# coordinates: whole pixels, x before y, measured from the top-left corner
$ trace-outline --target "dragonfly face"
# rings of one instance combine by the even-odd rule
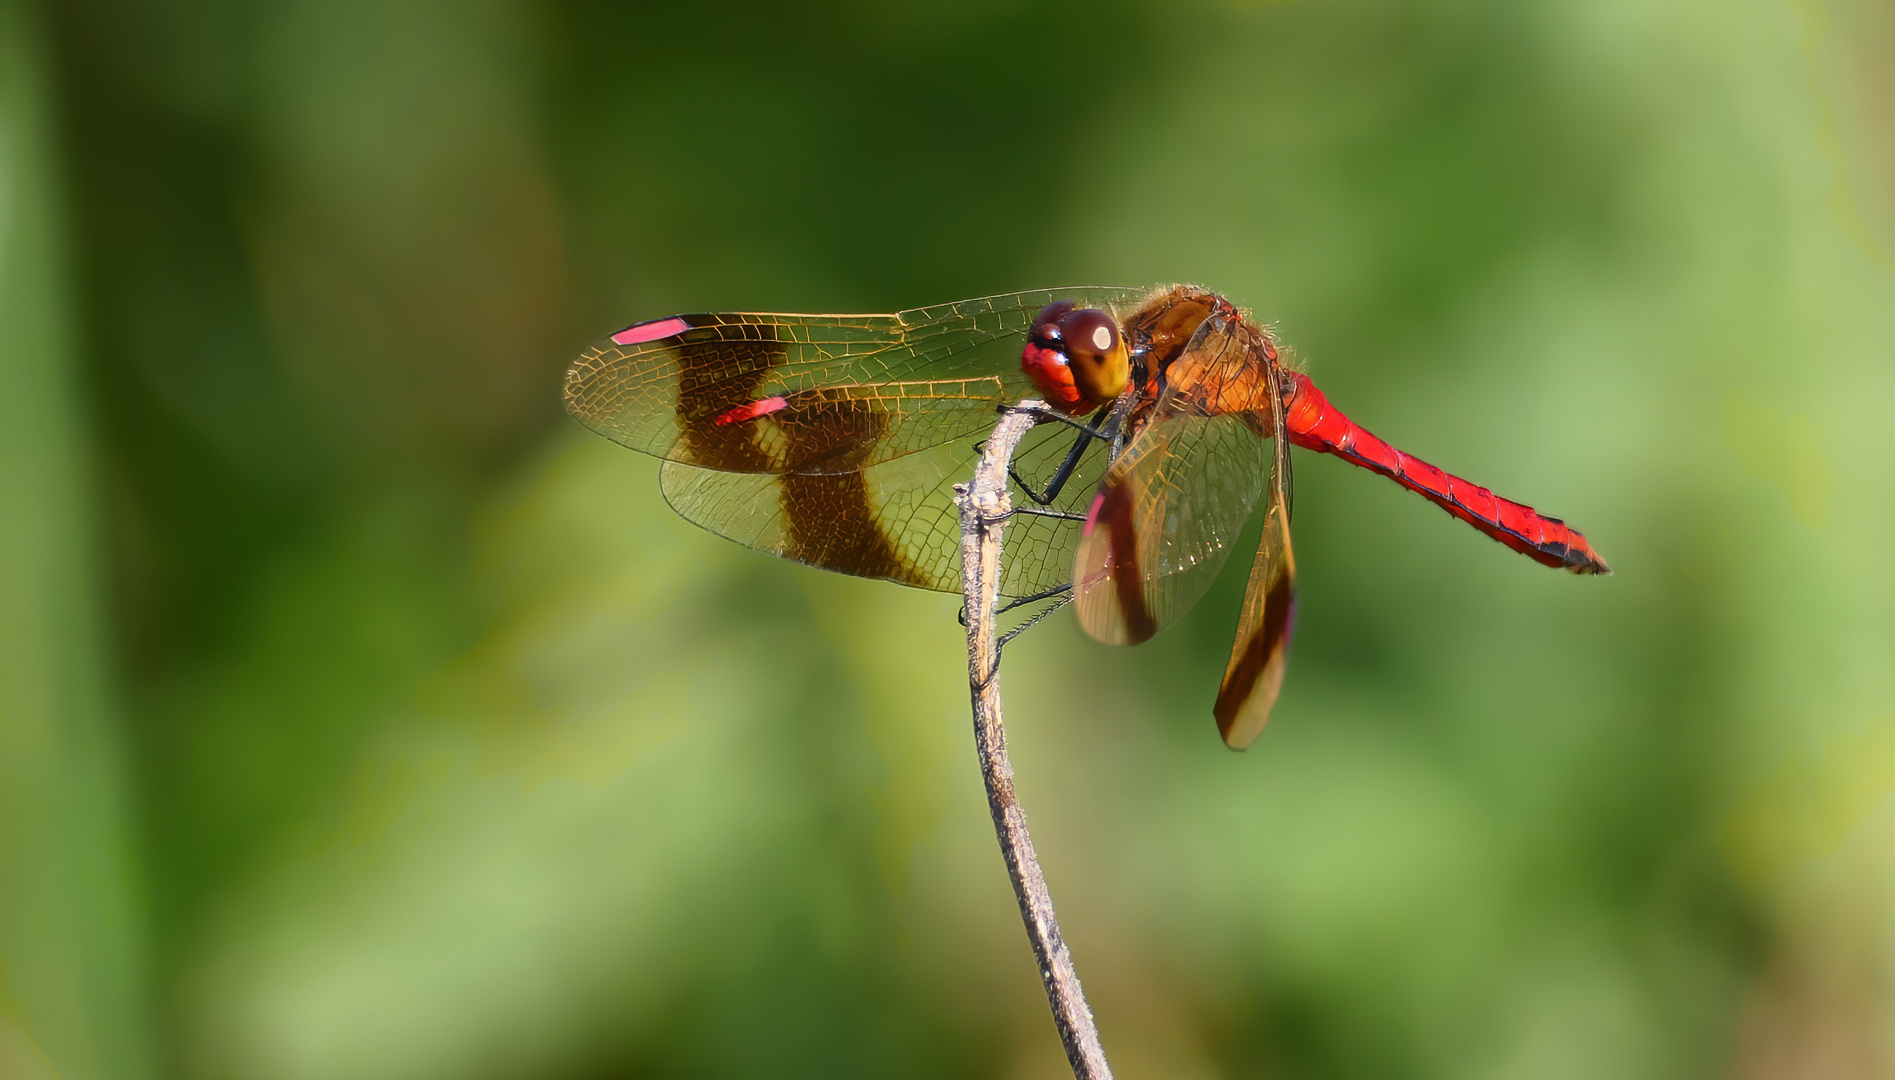
[[[1060,300],[1046,306],[1032,322],[1022,356],[1022,367],[1051,405],[1070,415],[1083,415],[1118,398],[1130,381],[1131,360],[1119,326],[1110,314],[1097,309],[1077,307],[1071,300]]]
[[[755,549],[825,569],[942,591],[959,591],[959,516],[953,486],[967,478],[998,410],[1039,393],[1065,415],[1084,416],[1115,402],[1104,431],[1044,423],[1029,433],[1015,456],[1016,476],[1052,478],[1044,492],[1017,492],[1057,513],[1018,517],[1009,525],[1000,592],[1017,598],[1071,585],[1080,623],[1095,639],[1136,644],[1185,614],[1209,586],[1259,502],[1264,506],[1264,534],[1253,561],[1234,646],[1213,712],[1226,743],[1241,749],[1261,732],[1282,680],[1294,606],[1294,566],[1289,533],[1290,444],[1330,454],[1394,480],[1496,540],[1544,564],[1583,574],[1610,572],[1579,531],[1407,455],[1348,420],[1300,373],[1281,366],[1273,337],[1225,298],[1191,285],[1151,290],[1088,287],[1025,292],[880,315],[689,314],[638,323],[594,345],[567,371],[565,401],[573,416],[618,443],[664,459],[660,482],[667,501],[687,520]]]

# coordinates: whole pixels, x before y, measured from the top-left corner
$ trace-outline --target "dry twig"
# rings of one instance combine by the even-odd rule
[[[1030,401],[1006,412],[985,445],[973,483],[955,488],[961,513],[963,578],[970,682],[977,749],[997,836],[1039,967],[1058,1031],[1077,1080],[1109,1080],[1110,1074],[1092,1017],[1054,913],[1052,902],[1015,792],[1003,727],[995,627],[1002,533],[1011,505],[1007,484],[1010,461],[1020,439],[1033,424],[1043,403]]]

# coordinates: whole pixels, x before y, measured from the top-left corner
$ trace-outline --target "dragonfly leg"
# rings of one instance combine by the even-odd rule
[[[998,411],[1004,414],[1023,414],[1033,416],[1039,421],[1052,421],[1067,425],[1078,431],[1089,433],[1097,437],[1103,437],[1097,428],[1088,423],[1042,405],[1036,406],[1011,405],[1000,407]]]
[[[1028,407],[1016,406],[1002,406],[998,411],[1004,414],[1020,414],[1033,416],[1039,421],[1049,420],[1063,424],[1081,433],[1081,444],[1094,439],[1104,441],[1110,437],[1108,432],[1045,407]],[[986,445],[986,439],[973,444],[972,451],[977,455],[983,452]]]
[[[1047,506],[1055,500],[1073,474],[1086,450],[1093,441],[1110,441],[1113,424],[1108,424],[1106,431],[1079,424],[1069,418],[1059,418],[1078,429],[1079,435],[1060,466],[1049,480],[1042,491],[1037,491],[1010,464],[1009,476],[1027,498],[1041,506]]]
[[[1066,594],[1061,596],[1011,630],[999,636],[995,641],[994,664],[989,678],[998,673],[1004,647],[1014,639],[1039,622],[1071,603],[1075,598],[1070,585],[1062,587]],[[1028,602],[1023,600],[1015,603]]]
[[[1108,468],[1117,461],[1124,448],[1129,435],[1129,424],[1126,420],[1135,404],[1134,395],[1124,394],[1114,404],[1111,416],[1106,427],[1111,437],[1108,459]]]
[[[1086,521],[1086,515],[1072,512],[1051,510],[1034,507],[1016,507],[1004,516],[1023,515],[1047,517],[1072,521]]]
[[[1124,445],[1127,429],[1126,418],[1135,404],[1135,395],[1126,394],[1120,397],[1102,425],[1094,427],[1045,409],[1022,410],[1038,416],[1051,418],[1075,428],[1080,434],[1064,461],[1042,491],[1038,492],[1010,466],[1009,476],[1028,498],[1043,507],[1054,501],[1074,472],[1087,447],[1095,440],[1109,443],[1108,464],[1116,460]]]
[[[1017,598],[996,608],[995,615],[1006,613],[1028,604],[1051,598],[1071,591],[1072,585],[1068,583],[1028,596]],[[966,610],[964,604],[957,613],[957,621],[962,627],[966,625]]]
[[[1031,595],[1015,599],[997,608],[996,614],[1003,614],[1022,606],[1059,595],[1071,591],[1072,585],[1068,583]]]

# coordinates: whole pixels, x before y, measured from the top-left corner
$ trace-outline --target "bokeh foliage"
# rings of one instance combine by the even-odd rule
[[[1203,281],[1271,319],[1337,403],[1407,450],[1575,521],[1619,572],[1577,581],[1510,554],[1386,483],[1330,460],[1299,457],[1296,533],[1303,602],[1289,678],[1272,727],[1247,755],[1223,751],[1207,713],[1236,611],[1236,573],[1183,626],[1132,652],[1091,645],[1062,617],[1008,652],[1014,761],[1056,899],[1121,1077],[1883,1077],[1895,1075],[1895,445],[1895,18],[1870,0],[1048,3],[622,4],[509,0],[7,0],[0,25],[0,1069],[6,1076],[324,1078],[739,1076],[1060,1076],[1064,1068],[996,852],[971,754],[955,600],[775,564],[690,529],[657,498],[653,464],[579,431],[557,409],[558,373],[582,343],[628,321],[686,309],[881,310],[1051,283]]]

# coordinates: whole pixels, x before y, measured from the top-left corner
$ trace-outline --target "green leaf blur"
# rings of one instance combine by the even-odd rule
[[[993,838],[973,757],[955,598],[830,576],[748,553],[675,519],[657,493],[655,463],[587,434],[559,411],[559,374],[584,343],[631,321],[698,309],[881,311],[1046,284],[1203,282],[1271,320],[1331,400],[1393,443],[1582,528],[1618,574],[1582,580],[1534,566],[1375,476],[1299,452],[1295,530],[1302,604],[1284,697],[1249,753],[1226,752],[1210,718],[1247,556],[1183,625],[1132,651],[1093,645],[1062,615],[1009,649],[1006,683],[1015,766],[1056,902],[1120,1078],[1873,1078],[1895,1067],[1895,111],[1895,18],[1874,0],[1509,2],[605,3],[594,0],[3,0],[0,4],[0,1077],[296,1080],[853,1076],[1058,1078],[1066,1072]]]

